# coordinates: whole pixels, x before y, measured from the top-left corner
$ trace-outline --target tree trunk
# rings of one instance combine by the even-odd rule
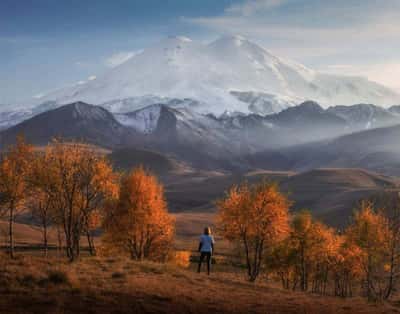
[[[304,248],[302,245],[301,250],[301,281],[300,286],[301,284],[301,289],[302,291],[306,291],[307,290],[306,277],[306,272],[305,259],[304,252]]]
[[[47,259],[48,255],[48,238],[47,223],[47,219],[46,214],[45,214],[42,220],[43,232],[43,239],[44,255]]]
[[[9,210],[9,254],[11,258],[15,258],[14,245],[14,232],[13,228],[14,220],[14,210],[13,205],[12,205]]]
[[[96,252],[93,238],[90,232],[91,231],[87,231],[87,237],[89,249],[89,252],[91,256],[95,256],[96,254]]]
[[[372,255],[368,254],[368,258],[367,273],[367,297],[370,302],[372,300],[371,281],[371,273],[372,269],[371,264],[371,256]]]
[[[73,256],[73,260],[79,258],[80,254],[80,234],[78,234],[75,232],[73,239],[73,250],[72,248]]]
[[[395,257],[396,245],[395,244],[397,241],[397,237],[394,237],[396,240],[392,240],[391,252],[390,259],[390,271],[389,280],[384,297],[385,300],[389,299],[390,296],[392,292],[394,283],[394,277],[395,261]]]
[[[70,261],[72,262],[74,259],[74,255],[72,241],[70,237],[66,234],[66,254]]]
[[[57,227],[57,231],[58,243],[58,257],[62,256],[61,255],[62,247],[62,239],[61,234],[60,227]]]
[[[44,250],[44,254],[47,259],[48,256],[48,237],[47,230],[47,226],[45,223],[43,230],[43,238]]]

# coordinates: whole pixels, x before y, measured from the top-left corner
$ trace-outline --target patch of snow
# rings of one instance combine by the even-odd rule
[[[153,132],[157,128],[158,122],[162,108],[162,105],[152,105],[140,110],[139,110],[129,114],[114,114],[115,118],[122,124],[133,128],[137,131],[141,133],[148,134]]]

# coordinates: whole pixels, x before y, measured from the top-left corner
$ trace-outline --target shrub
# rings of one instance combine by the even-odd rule
[[[190,266],[191,256],[191,252],[189,251],[176,251],[172,253],[172,257],[170,257],[170,262],[175,265],[183,268],[187,268]]]

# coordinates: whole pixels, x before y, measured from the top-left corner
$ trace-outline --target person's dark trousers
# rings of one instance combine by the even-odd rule
[[[198,273],[200,273],[202,263],[204,259],[205,258],[206,258],[207,266],[207,271],[208,275],[210,274],[211,264],[211,252],[201,252],[200,258],[198,266]]]

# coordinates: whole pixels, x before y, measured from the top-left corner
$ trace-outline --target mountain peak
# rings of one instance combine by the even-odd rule
[[[314,101],[309,100],[297,105],[298,109],[305,109],[315,111],[322,111],[324,110],[318,103]]]
[[[65,105],[65,107],[70,107],[74,109],[75,109],[85,108],[90,107],[94,105],[91,105],[85,102],[81,101],[76,101],[78,102],[75,102]]]
[[[78,101],[53,110],[54,111],[62,111],[70,113],[76,119],[82,119],[97,120],[101,121],[110,119],[113,120],[113,115],[103,108],[99,106],[92,105],[81,101]]]
[[[224,49],[225,47],[231,49],[237,49],[241,47],[253,47],[252,49],[256,48],[260,50],[266,51],[265,49],[252,42],[246,38],[240,35],[223,35],[211,43],[210,42],[209,46]]]
[[[244,42],[248,42],[247,38],[244,37],[240,35],[236,34],[237,35],[233,34],[235,35],[226,35],[222,36],[218,39],[215,41],[225,42],[229,42],[234,44],[238,46],[239,46]]]

